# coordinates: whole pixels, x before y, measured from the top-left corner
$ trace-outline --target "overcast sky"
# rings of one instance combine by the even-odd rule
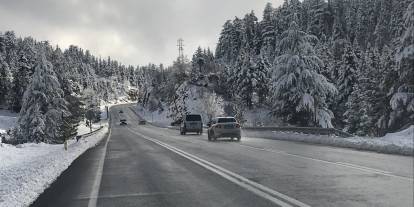
[[[150,62],[170,65],[177,56],[177,39],[183,37],[185,46],[185,55],[190,57],[198,45],[214,49],[223,24],[227,19],[231,19],[235,16],[243,17],[245,13],[253,10],[260,19],[266,2],[270,2],[275,6],[279,6],[283,0],[0,0],[0,31],[14,30],[17,36],[31,36],[38,40],[49,40],[51,44],[66,48],[72,44],[88,49],[94,54],[103,57],[110,56],[128,65],[144,65]]]

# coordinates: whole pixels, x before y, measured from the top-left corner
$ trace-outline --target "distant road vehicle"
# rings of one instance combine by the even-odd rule
[[[177,120],[175,121],[170,123],[171,126],[179,126],[182,122],[182,120]]]
[[[235,137],[239,142],[241,139],[241,130],[240,125],[236,120],[234,117],[217,117],[212,120],[208,125],[208,141],[215,140],[218,138],[228,137],[232,139],[232,141]]]
[[[138,124],[141,125],[146,125],[146,121],[144,120],[140,120]]]
[[[188,132],[194,132],[198,134],[202,134],[203,130],[203,125],[201,115],[197,114],[189,114],[191,115],[186,115],[183,119],[183,121],[180,126],[180,133],[181,135],[185,135]]]
[[[125,119],[120,119],[120,125],[127,125],[127,120]]]

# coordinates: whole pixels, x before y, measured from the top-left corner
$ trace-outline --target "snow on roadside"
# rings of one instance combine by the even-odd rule
[[[63,144],[57,145],[45,144],[43,143],[39,144],[29,143],[15,146],[4,144],[0,145],[0,207],[13,206],[28,206],[51,184],[55,181],[60,174],[70,166],[73,161],[87,150],[97,145],[105,136],[108,130],[108,126],[106,124],[105,127],[94,134],[77,142],[71,139],[68,144],[68,150],[65,152]]]
[[[383,137],[378,138],[364,137],[357,137],[343,138],[334,136],[324,135],[314,135],[291,132],[265,131],[243,130],[244,136],[249,137],[254,137],[290,141],[295,141],[308,143],[313,144],[319,144],[337,147],[351,148],[361,150],[375,151],[376,152],[393,154],[408,155],[413,155],[414,145],[414,126],[412,126],[407,129],[400,132],[394,133],[390,133]]]
[[[9,111],[5,110],[0,110],[0,134],[2,133],[6,133],[7,130],[14,127],[17,121],[18,117],[18,113],[13,113]]]

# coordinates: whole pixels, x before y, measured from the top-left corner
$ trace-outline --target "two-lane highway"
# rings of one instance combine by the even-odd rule
[[[241,142],[231,142],[226,140],[208,143],[206,135],[179,135],[178,131],[147,125],[138,125],[139,118],[132,110],[131,105],[112,107],[111,135],[103,143],[83,156],[49,189],[39,199],[33,206],[345,206],[413,206],[413,157],[390,155],[298,143],[243,137]],[[118,112],[121,108],[128,120],[128,126],[119,126]],[[86,182],[79,182],[80,178]]]

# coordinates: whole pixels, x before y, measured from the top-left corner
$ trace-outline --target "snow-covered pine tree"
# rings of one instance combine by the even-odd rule
[[[383,46],[389,42],[391,38],[391,34],[390,27],[392,11],[392,0],[381,0],[379,1],[380,5],[380,13],[378,21],[376,26],[375,29],[374,36],[375,34],[375,46],[382,50]]]
[[[255,78],[255,83],[254,92],[257,94],[258,98],[258,104],[265,104],[267,100],[269,93],[270,74],[269,69],[270,71],[271,66],[270,62],[267,57],[261,54],[261,55],[255,57],[254,61],[255,65],[255,72],[254,70]]]
[[[369,7],[367,1],[359,1],[359,3],[357,13],[357,24],[355,30],[355,38],[358,43],[363,50],[365,50],[367,46],[368,40],[369,31],[368,27],[367,27],[369,23],[368,8]]]
[[[399,79],[397,92],[393,96],[390,103],[392,107],[393,111],[390,117],[390,121],[389,125],[394,129],[398,129],[408,124],[414,124],[414,1],[408,7],[404,16],[405,21],[404,26],[405,30],[400,40],[401,47],[400,48],[397,57],[398,67],[398,71]]]
[[[8,95],[11,87],[12,79],[12,75],[8,64],[4,56],[4,54],[0,49],[0,106],[3,105],[7,105],[7,100],[9,100],[9,99]]]
[[[237,96],[239,96],[245,106],[249,108],[253,107],[252,101],[254,89],[256,83],[254,71],[255,69],[254,63],[252,57],[254,55],[251,51],[247,51],[243,48],[239,56],[238,60],[236,64],[234,73],[235,77],[235,85],[234,90]]]
[[[392,111],[390,104],[389,104],[393,94],[391,93],[393,86],[398,78],[398,74],[396,70],[396,63],[395,59],[394,52],[391,48],[386,45],[382,46],[382,51],[380,61],[381,72],[380,76],[380,81],[377,93],[377,99],[374,106],[374,110],[376,111],[375,118],[376,122],[377,134],[379,136],[384,136],[388,131],[388,123],[391,111]]]
[[[274,55],[276,43],[275,36],[275,28],[273,20],[274,16],[273,17],[273,12],[274,10],[271,3],[267,3],[264,10],[263,15],[263,19],[260,23],[261,34],[261,38],[263,42],[262,44],[262,48],[261,52],[264,56],[269,58],[269,59],[273,60],[275,53]]]
[[[84,104],[85,110],[84,108],[85,113],[89,113],[88,114],[87,118],[89,122],[95,122],[99,120],[100,120],[100,102],[99,98],[94,90],[90,88],[86,88],[83,92],[82,97],[82,99],[85,105]]]
[[[343,119],[344,120],[343,114],[345,113],[346,109],[346,103],[349,97],[353,91],[355,85],[358,84],[358,71],[360,64],[360,59],[356,56],[354,51],[350,44],[346,44],[344,53],[341,59],[337,64],[338,70],[336,78],[335,76],[336,83],[339,93],[335,98],[333,102],[332,107],[335,117],[335,122],[339,128],[344,125]]]
[[[203,52],[202,48],[199,46],[194,54],[192,58],[192,65],[190,75],[191,79],[196,80],[198,80],[201,75],[204,74],[204,71],[203,71],[206,64],[205,54]]]
[[[22,107],[16,130],[16,134],[15,138],[17,143],[34,142],[59,143],[58,139],[61,135],[60,127],[62,126],[62,118],[66,113],[66,105],[63,96],[63,92],[60,87],[58,80],[50,62],[46,60],[44,50],[42,50],[30,84],[24,94]]]
[[[346,104],[347,108],[344,114],[346,127],[344,128],[349,132],[362,136],[369,135],[373,136],[379,134],[377,123],[380,117],[379,115],[383,97],[384,95],[381,90],[381,85],[384,73],[384,69],[381,64],[379,51],[375,48],[371,47],[364,54],[363,59],[356,74],[356,79],[353,90],[349,96]]]
[[[26,38],[21,42],[19,42],[18,50],[16,54],[17,54],[17,62],[14,64],[15,70],[13,74],[13,81],[11,91],[10,90],[11,106],[12,110],[16,112],[20,111],[22,106],[22,98],[27,86],[30,82],[33,72],[35,65],[35,61],[36,51],[33,38]]]
[[[366,118],[366,113],[363,113],[365,112],[361,110],[361,105],[362,105],[360,101],[362,97],[361,92],[362,94],[362,90],[359,84],[355,84],[351,93],[348,97],[348,99],[346,103],[345,102],[346,110],[342,117],[344,117],[343,121],[345,124],[344,130],[351,133],[356,133],[360,127],[362,120]],[[361,135],[365,135],[363,134],[358,134]]]
[[[231,20],[228,20],[223,26],[223,28],[220,35],[217,46],[216,45],[215,55],[217,59],[222,61],[224,63],[228,63],[231,61],[232,57],[231,51],[231,47],[233,43],[232,40],[232,36],[234,28],[234,26]]]
[[[310,125],[314,124],[324,127],[332,127],[331,120],[333,116],[332,112],[327,108],[326,97],[337,94],[337,90],[334,85],[327,81],[325,77],[318,72],[323,65],[322,61],[318,58],[313,49],[312,42],[316,42],[317,38],[300,30],[296,22],[297,18],[295,15],[290,25],[289,29],[282,34],[282,39],[279,45],[282,54],[275,59],[272,78],[272,93],[275,106],[274,110],[277,114],[282,115],[285,120],[292,123],[298,123],[302,125]]]

